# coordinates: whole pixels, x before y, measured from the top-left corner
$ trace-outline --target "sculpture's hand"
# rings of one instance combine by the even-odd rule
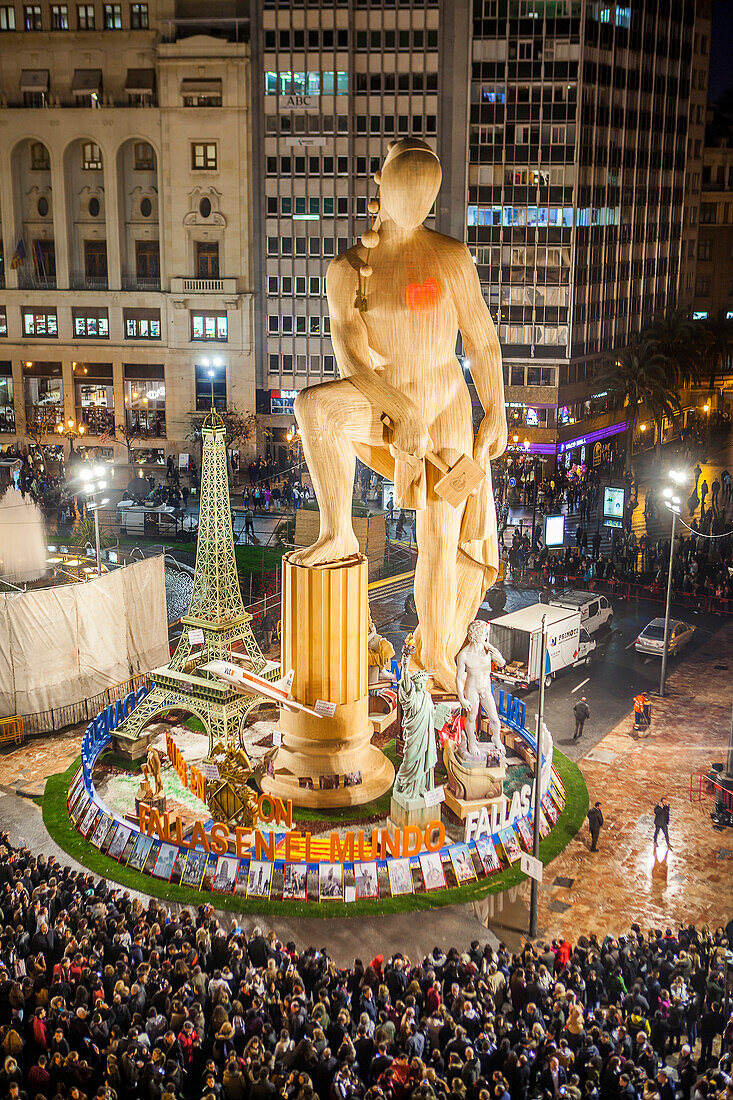
[[[504,409],[496,410],[486,414],[481,422],[474,446],[474,458],[479,464],[484,465],[491,459],[496,458],[503,454],[506,449],[507,441],[507,424]]]
[[[433,443],[428,429],[427,424],[417,408],[413,406],[411,410],[391,409],[389,415],[392,423],[390,441],[391,449],[417,460],[422,460],[427,450],[433,450]]]

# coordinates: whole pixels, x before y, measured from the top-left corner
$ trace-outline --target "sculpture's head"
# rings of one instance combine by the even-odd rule
[[[431,675],[431,671],[422,670],[418,670],[412,677],[413,684],[418,692],[425,691],[427,683]]]
[[[432,207],[441,185],[442,173],[437,154],[424,142],[418,139],[407,138],[395,142],[390,148],[381,170],[375,177],[380,186],[380,211],[383,219],[390,219],[404,229],[413,229],[422,224]]]
[[[467,632],[468,640],[470,644],[481,645],[487,643],[489,638],[490,627],[488,623],[482,620],[474,620],[468,625]]]

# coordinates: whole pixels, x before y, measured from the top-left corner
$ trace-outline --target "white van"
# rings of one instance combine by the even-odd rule
[[[168,505],[150,506],[140,505],[128,500],[123,500],[117,505],[116,516],[122,534],[143,534],[153,536],[165,534],[169,536],[175,534],[178,528],[178,524],[174,509]]]
[[[586,591],[571,590],[558,594],[549,601],[550,605],[580,611],[581,615],[581,625],[591,636],[603,627],[611,625],[613,617],[613,607],[605,596]]]
[[[537,603],[490,621],[490,639],[505,659],[506,665],[493,671],[493,679],[517,689],[526,690],[539,682],[542,675],[542,625],[545,621],[547,640],[544,673],[545,683],[548,687],[559,671],[589,661],[597,644],[580,624],[580,611]]]

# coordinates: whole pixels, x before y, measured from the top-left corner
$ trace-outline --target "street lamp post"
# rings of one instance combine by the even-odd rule
[[[667,654],[669,638],[670,611],[672,584],[675,534],[676,526],[676,520],[679,510],[676,505],[664,501],[672,514],[671,541],[669,560],[665,614],[664,636],[659,693],[662,698],[665,694],[665,683],[667,660]]]
[[[56,428],[57,433],[70,441],[70,452],[69,457],[73,456],[74,452],[74,440],[84,435],[86,429],[84,424],[76,423],[71,417],[67,421],[59,423]]]
[[[541,786],[541,775],[544,717],[545,678],[546,679],[545,669],[547,649],[546,613],[542,619],[542,634],[539,687],[539,700],[537,720],[535,773],[534,782],[533,835],[533,857],[539,859],[540,834],[539,827],[542,795]],[[530,888],[530,903],[529,934],[532,939],[537,935],[538,901],[538,884],[536,879],[532,877]]]
[[[659,695],[664,698],[669,636],[671,599],[676,526],[677,516],[681,515],[680,498],[673,495],[673,489],[665,488],[663,492],[665,506],[672,514],[671,540],[669,560],[665,612],[665,620]],[[686,474],[674,470],[669,472],[670,479],[678,485],[684,484],[686,480]]]
[[[82,475],[83,488],[88,500],[87,507],[92,510],[94,519],[97,576],[101,576],[101,554],[99,520],[99,508],[108,503],[108,498],[97,501],[97,494],[106,488],[105,471],[103,467],[95,467],[92,477],[88,474]]]

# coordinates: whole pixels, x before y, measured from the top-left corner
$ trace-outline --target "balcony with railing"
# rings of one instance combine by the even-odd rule
[[[105,290],[109,288],[109,283],[108,276],[103,275],[90,276],[83,272],[72,272],[70,275],[70,289],[79,290],[88,290],[92,291]]]
[[[160,291],[161,287],[160,276],[143,276],[135,274],[122,274],[122,290],[129,290],[152,291]]]
[[[166,438],[166,416],[164,410],[128,410],[127,415],[127,421],[128,431],[135,434],[138,439]]]
[[[25,404],[26,426],[27,430],[43,434],[51,434],[56,432],[57,425],[63,421],[64,415],[63,405],[59,403],[49,403],[45,404]]]
[[[18,270],[18,285],[19,289],[38,290],[56,289],[57,283],[56,274],[46,274],[31,270],[25,270],[22,268]]]
[[[85,425],[85,434],[92,436],[100,436],[114,431],[114,409],[104,406],[89,405],[76,408],[77,423]]]
[[[171,293],[204,294],[208,293],[217,294],[238,294],[237,277],[213,277],[201,278],[194,276],[174,277],[171,281]]]

